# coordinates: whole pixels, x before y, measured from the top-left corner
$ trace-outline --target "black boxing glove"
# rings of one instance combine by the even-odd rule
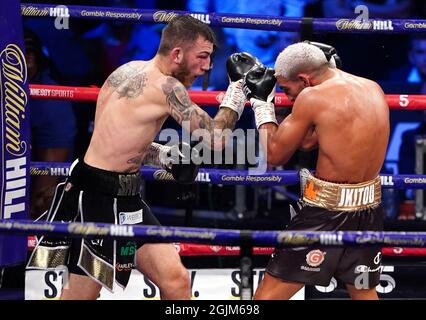
[[[238,119],[239,119],[244,109],[246,101],[245,95],[242,91],[242,80],[245,74],[252,68],[256,65],[260,65],[260,61],[255,57],[250,54],[245,52],[232,54],[226,61],[226,67],[230,83],[220,105],[220,108],[225,107],[229,108],[235,111],[238,115]]]
[[[163,146],[159,156],[163,168],[167,171],[171,173],[173,177],[178,183],[183,184],[193,184],[198,174],[199,169],[199,165],[193,162],[194,157],[199,157],[198,151],[190,146],[188,143],[183,142],[176,145],[171,146]]]
[[[273,101],[275,94],[275,87],[276,83],[275,70],[271,68],[268,68],[262,65],[257,65],[248,72],[244,78],[243,83],[243,90],[246,96],[250,101],[253,110],[255,114],[256,127],[259,128],[262,124],[271,122],[277,124],[277,121],[275,115],[275,110]]]
[[[342,63],[341,59],[338,55],[337,51],[333,46],[326,44],[318,42],[313,42],[306,40],[303,42],[306,43],[313,45],[317,47],[323,51],[327,60],[329,63],[330,67],[339,69],[342,67]]]
[[[241,52],[239,53],[234,53],[227,59],[226,64],[227,71],[230,82],[234,82],[244,78],[245,74],[252,68],[256,65],[261,65],[260,61],[252,55],[246,52]]]

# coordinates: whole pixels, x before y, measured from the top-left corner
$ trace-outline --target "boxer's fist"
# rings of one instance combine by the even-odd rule
[[[226,65],[228,75],[230,82],[226,92],[220,105],[220,108],[226,107],[236,112],[239,119],[243,111],[246,102],[246,98],[242,90],[242,85],[243,79],[246,73],[254,67],[261,64],[258,59],[250,54],[245,52],[232,54],[227,60]]]
[[[199,165],[194,163],[193,158],[199,156],[195,149],[191,149],[189,144],[183,142],[176,145],[171,146],[168,150],[164,152],[160,156],[160,160],[163,165],[163,168],[170,172],[175,180],[179,183],[184,184],[190,184],[194,183],[198,173],[199,169]]]
[[[261,63],[257,58],[246,52],[242,52],[238,53],[234,53],[227,59],[226,63],[226,67],[228,75],[230,82],[234,82],[239,80],[243,78],[248,71],[256,65],[260,65]]]
[[[262,65],[257,65],[250,70],[245,76],[243,82],[243,90],[245,94],[248,99],[252,99],[252,98],[268,102],[272,102],[275,95],[276,78],[274,69],[266,67]]]
[[[243,82],[243,90],[246,96],[250,101],[255,117],[256,126],[259,130],[260,126],[265,123],[277,123],[273,101],[275,94],[276,77],[274,69],[268,68],[262,65],[260,65],[252,68],[245,76]]]

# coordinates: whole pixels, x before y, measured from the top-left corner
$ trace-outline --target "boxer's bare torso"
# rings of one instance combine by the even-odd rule
[[[308,149],[318,144],[319,152],[316,170],[316,175],[320,178],[331,181],[339,182],[356,183],[370,180],[376,177],[382,167],[387,147],[389,135],[389,108],[386,102],[384,93],[376,83],[370,80],[352,75],[336,69],[329,69],[327,76],[315,85],[304,89],[296,98],[291,115],[284,120],[273,137],[275,143],[282,147],[275,150],[285,150],[281,156],[271,157],[274,162],[287,159],[297,148]],[[286,84],[278,78],[278,84],[286,89]]]
[[[83,161],[89,165],[106,170],[118,172],[136,172],[147,158],[158,155],[158,150],[152,150],[152,143],[166,119],[170,114],[181,126],[186,120],[191,131],[202,128],[216,141],[214,135],[217,129],[233,128],[237,119],[237,115],[233,110],[226,108],[221,108],[213,119],[199,107],[191,101],[187,89],[197,77],[203,75],[210,67],[213,44],[200,36],[191,47],[187,48],[183,56],[180,69],[172,65],[171,60],[158,55],[150,61],[134,61],[121,66],[110,75],[102,87],[100,91],[97,103],[93,136]],[[218,141],[215,145],[219,148],[222,142]]]
[[[161,73],[152,61],[135,61],[122,66],[112,73],[102,87],[100,91],[97,103],[93,136],[85,157],[85,162],[89,165],[107,170],[121,172],[132,172],[139,169],[146,151],[161,128],[168,115],[167,105],[161,87],[168,77]]]

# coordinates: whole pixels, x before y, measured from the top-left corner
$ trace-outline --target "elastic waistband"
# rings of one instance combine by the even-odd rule
[[[365,209],[376,206],[381,203],[381,181],[379,176],[372,180],[355,184],[346,184],[334,183],[322,180],[315,177],[306,169],[302,169],[300,172],[300,179],[303,192],[302,200],[312,205],[325,208],[329,210],[342,211],[356,211]]]
[[[131,174],[114,172],[93,167],[87,164],[81,159],[76,159],[72,165],[69,180],[74,185],[83,189],[87,189],[114,196],[132,196],[140,194],[141,188],[141,175],[139,171]]]

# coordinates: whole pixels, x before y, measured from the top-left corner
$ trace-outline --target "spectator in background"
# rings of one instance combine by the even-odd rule
[[[41,19],[38,17],[26,17],[23,21],[25,27],[26,27],[35,33],[49,53],[49,75],[62,85],[77,86],[89,86],[103,83],[104,79],[100,79],[100,48],[98,43],[83,38],[82,35],[88,30],[94,27],[99,21],[88,19],[74,20],[70,19],[68,29],[56,29],[52,19]],[[76,121],[76,133],[75,140],[79,143],[75,143],[73,152],[76,157],[80,156],[87,148],[90,140],[91,133],[89,132],[95,111],[95,102],[79,102],[77,103],[72,103]],[[93,0],[84,1],[78,0],[81,5],[96,5]],[[74,2],[76,5],[76,1],[66,0],[65,5]]]
[[[415,35],[410,38],[410,48],[408,52],[408,64],[391,73],[390,78],[393,81],[398,81],[403,84],[399,86],[401,91],[407,94],[426,94],[426,36]],[[416,174],[416,149],[415,147],[417,137],[426,135],[426,112],[422,111],[420,116],[414,117],[421,120],[420,124],[417,128],[406,131],[402,134],[398,160],[398,170],[400,174]],[[400,198],[401,202],[399,208],[399,219],[414,219],[414,190],[408,189],[400,192]],[[417,172],[419,174],[424,174],[424,172]],[[412,111],[410,114],[416,112]]]
[[[92,28],[87,31],[81,36],[90,43],[98,43],[99,49],[102,53],[99,61],[95,61],[99,64],[100,84],[119,66],[133,60],[149,60],[153,58],[156,53],[160,41],[161,31],[164,25],[160,24],[146,23],[137,23],[130,21],[124,21],[115,20],[111,21],[102,21],[98,23]],[[162,0],[95,0],[95,6],[119,8],[138,8],[146,10],[185,10],[186,0],[176,0],[173,2]],[[99,56],[96,52],[95,56]]]
[[[413,85],[412,89],[413,92],[408,93],[426,94],[426,36],[422,35],[415,35],[410,38],[410,47],[408,53],[408,58],[409,64],[406,65],[395,71],[390,73],[390,80],[395,81],[407,82]]]
[[[399,174],[423,174],[426,172],[416,172],[416,140],[422,136],[426,137],[426,111],[422,111],[422,121],[418,127],[414,129],[405,131],[402,136],[399,152],[399,157],[398,166]],[[399,191],[399,198],[400,202],[399,207],[399,214],[398,219],[403,220],[410,220],[415,219],[415,206],[414,202],[415,196],[415,190],[411,189],[408,189]],[[423,159],[423,169],[425,169],[426,161]]]
[[[415,142],[417,136],[426,135],[426,111],[422,111],[422,121],[418,127],[412,130],[406,130],[402,136],[402,140],[401,145],[399,151],[399,160],[398,169],[400,174],[415,174]]]
[[[391,73],[389,78],[393,81],[402,82],[403,92],[409,94],[426,94],[426,36],[413,36],[410,40],[410,48],[408,52],[408,64]],[[405,131],[402,136],[402,140],[399,152],[399,173],[404,174],[414,174],[415,170],[415,136],[426,134],[426,113],[422,111],[421,123],[417,128]],[[420,117],[416,116],[417,120]]]
[[[297,33],[291,32],[271,31],[237,28],[222,28],[222,34],[218,37],[220,45],[214,59],[215,64],[223,65],[227,57],[233,52],[238,52],[245,51],[254,55],[264,64],[272,67],[279,52],[290,44],[300,41]],[[221,1],[216,0],[212,1],[204,0],[188,0],[187,5],[187,10],[195,12],[213,12],[239,14],[264,15],[302,17],[304,13],[304,7],[310,1],[306,0],[265,0],[257,2],[253,6],[249,4],[245,0]],[[215,90],[223,90],[229,85],[223,70],[217,70],[214,68],[210,75],[210,89]],[[193,86],[201,86],[201,81],[197,81]]]
[[[160,42],[161,31],[164,25],[148,23],[134,23],[126,21],[106,21],[99,24],[94,28],[84,34],[84,39],[98,40],[100,43],[100,50],[102,51],[101,62],[101,83],[118,67],[130,61],[137,60],[150,60],[155,56]],[[117,8],[133,8],[165,10],[185,10],[185,1],[181,0],[172,2],[159,0],[98,0],[98,5]]]
[[[371,1],[347,0],[325,0],[322,2],[323,10],[323,16],[328,18],[355,18],[359,15],[355,11],[355,7],[362,5],[367,6],[370,18],[406,18],[409,16],[412,5],[412,1],[408,0],[393,0]]]
[[[38,100],[30,99],[31,152],[31,161],[62,162],[70,160],[72,154],[74,139],[76,132],[75,118],[71,102],[65,101]],[[42,49],[40,41],[36,35],[31,31],[27,29],[24,32],[24,39],[29,82],[33,84],[58,85],[51,77],[49,73],[48,60]],[[31,177],[30,208],[30,216],[34,219],[47,210],[53,196],[55,188],[58,182],[59,178],[50,176],[36,176]]]
[[[296,42],[300,41],[300,35],[295,32],[269,31],[243,28],[219,28],[215,30],[218,37],[218,48],[214,55],[213,62],[214,65],[225,65],[227,57],[234,52],[247,52],[255,56],[265,65],[273,68],[276,56],[287,46]],[[261,15],[293,17],[303,17],[305,6],[313,0],[264,0],[251,3],[246,0],[221,1],[217,0],[188,0],[187,5],[187,10],[193,12],[202,12],[207,13],[211,12],[235,14],[253,15],[254,16]],[[209,74],[203,77],[209,76],[208,87],[209,90],[224,90],[227,88],[229,81],[225,72],[219,68],[213,68]],[[247,107],[237,124],[236,128],[245,130],[254,128],[254,122],[253,113]],[[263,196],[267,198],[263,203],[270,203],[269,198],[271,194],[268,187],[256,187],[256,193],[260,199]],[[248,208],[238,208],[236,204],[235,211],[230,214],[235,216],[238,220],[247,213],[242,212]],[[194,83],[192,88],[199,90],[205,86],[205,78],[200,78]],[[217,107],[207,107],[205,110],[211,115],[215,114]],[[235,197],[239,197],[246,187],[242,186],[237,186],[239,194]],[[259,205],[259,211],[263,210],[263,214],[268,214],[268,207],[262,208]],[[276,110],[281,115],[287,108],[281,108]],[[238,148],[236,139],[234,140],[233,150],[237,150]],[[254,141],[246,141],[257,145],[257,136]],[[235,169],[244,169],[245,167],[240,167],[236,166]],[[223,150],[223,155],[227,152]],[[260,153],[258,157],[263,157]],[[236,155],[234,152],[234,160]]]
[[[385,78],[388,73],[389,65],[398,64],[398,57],[403,57],[405,49],[401,47],[401,40],[397,41],[399,35],[394,35],[391,37],[380,34],[372,34],[370,35],[333,33],[324,35],[321,41],[334,44],[347,63],[344,67],[346,72],[353,73],[363,77],[379,80]],[[344,0],[325,0],[321,2],[322,8],[322,16],[326,18],[351,19],[360,19],[365,17],[369,19],[380,18],[402,18],[409,17],[412,5],[410,0],[370,0],[366,1]],[[368,17],[366,11],[356,13],[355,8],[361,5],[368,7]],[[360,43],[355,47],[353,43]],[[375,51],[375,55],[370,54]],[[368,67],[365,66],[367,62]]]

